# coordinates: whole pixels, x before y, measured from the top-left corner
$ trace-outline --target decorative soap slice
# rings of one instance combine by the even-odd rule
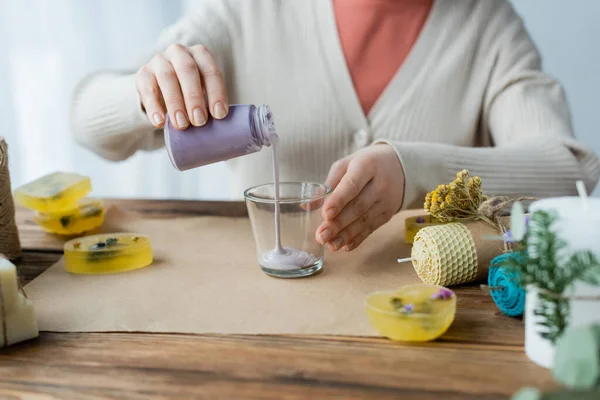
[[[39,336],[39,330],[35,310],[32,303],[19,288],[16,266],[4,258],[0,258],[0,286],[2,290],[2,295],[0,298],[0,307],[2,311],[0,317],[2,324],[2,329],[0,329],[0,347],[5,347],[28,340],[32,339]]]
[[[22,206],[42,212],[55,212],[75,209],[78,205],[78,201],[85,196],[91,191],[91,183],[90,178],[76,174],[60,172],[56,172],[37,179],[16,189],[14,193],[16,202]]]
[[[148,236],[134,233],[116,233],[112,234],[105,234],[83,237],[68,241],[64,246],[65,269],[71,273],[86,274],[105,274],[122,272],[142,268],[151,264],[153,260],[151,243]]]
[[[85,198],[79,201],[79,207],[73,210],[45,213],[37,213],[34,220],[46,231],[52,233],[63,235],[76,235],[90,231],[102,225],[105,215],[104,202],[98,199]]]
[[[417,284],[402,287],[395,291],[371,293],[366,300],[366,311],[371,325],[384,336],[390,339],[398,341],[412,341],[421,342],[434,340],[444,334],[451,325],[454,320],[456,308],[456,296],[451,290],[437,285]]]

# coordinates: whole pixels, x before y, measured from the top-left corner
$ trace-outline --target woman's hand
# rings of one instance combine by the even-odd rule
[[[208,109],[214,118],[221,119],[228,114],[228,100],[222,74],[214,58],[208,49],[201,45],[187,47],[177,44],[169,46],[166,52],[157,54],[150,62],[142,67],[136,74],[137,89],[147,116],[153,125],[158,128],[163,127],[165,122],[165,116],[167,112],[174,126],[180,130],[187,128],[191,124],[198,127],[205,124],[209,116]]]
[[[395,151],[392,146],[385,144],[378,144],[361,150],[335,163],[330,170],[326,183],[334,189],[330,196],[326,199],[322,209],[324,221],[317,230],[316,237],[320,244],[327,244],[330,250],[335,251],[344,248],[348,251],[355,249],[373,232],[391,219],[401,206],[403,198],[404,184],[404,173],[403,168]]]

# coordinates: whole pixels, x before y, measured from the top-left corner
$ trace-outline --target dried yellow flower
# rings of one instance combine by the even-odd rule
[[[476,187],[480,187],[482,183],[481,178],[478,176],[474,176],[476,177],[472,177],[469,181],[469,185],[472,185]]]
[[[441,184],[434,190],[426,195],[424,208],[431,216],[445,222],[450,222],[454,220],[462,220],[476,218],[478,214],[478,208],[487,198],[481,190],[482,184],[481,178],[477,176],[469,177],[469,170],[462,170],[456,174],[456,179],[447,185]]]
[[[457,179],[462,181],[462,180],[466,179],[469,175],[469,171],[467,170],[463,170],[456,174]]]
[[[429,211],[431,215],[435,214],[439,209],[439,205],[436,203],[432,203],[430,208]]]

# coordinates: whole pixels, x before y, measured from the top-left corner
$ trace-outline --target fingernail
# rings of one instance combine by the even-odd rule
[[[214,106],[213,113],[214,111],[214,117],[218,119],[221,119],[225,117],[226,115],[226,110],[224,106],[221,102],[217,102]]]
[[[157,112],[153,114],[153,120],[156,125],[158,125],[162,123],[163,122],[163,118],[161,114]]]
[[[199,108],[195,108],[193,111],[193,115],[194,123],[197,126],[203,126],[206,122],[206,117],[203,111]]]
[[[354,244],[355,243],[352,242],[348,243],[345,247],[345,251],[349,252],[350,251],[353,249],[354,245]]]
[[[343,238],[341,237],[337,237],[332,243],[335,249],[336,250],[337,250],[342,246],[343,242]]]
[[[325,243],[330,239],[331,235],[331,230],[328,228],[321,232],[319,236],[323,244],[324,243]]]
[[[329,208],[326,212],[327,217],[331,218],[332,217],[335,215],[335,209],[333,208]]]
[[[187,127],[188,123],[188,122],[185,116],[182,111],[177,111],[175,115],[177,124],[179,128],[183,128]]]

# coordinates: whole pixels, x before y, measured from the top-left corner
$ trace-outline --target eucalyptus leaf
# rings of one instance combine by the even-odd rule
[[[542,398],[542,394],[538,389],[529,387],[525,387],[516,392],[511,398],[511,400],[541,400]]]
[[[510,220],[510,224],[511,234],[514,241],[521,241],[525,236],[527,228],[526,218],[523,206],[520,202],[515,202],[512,207]]]
[[[516,392],[511,398],[511,400],[596,400],[600,399],[600,389],[596,389],[589,391],[562,389],[555,391],[541,393],[538,389],[527,387],[525,387]]]
[[[590,325],[586,326],[567,329],[560,339],[557,342],[556,347],[554,367],[552,371],[554,379],[562,385],[568,388],[582,390],[588,390],[600,385],[600,325]]]

